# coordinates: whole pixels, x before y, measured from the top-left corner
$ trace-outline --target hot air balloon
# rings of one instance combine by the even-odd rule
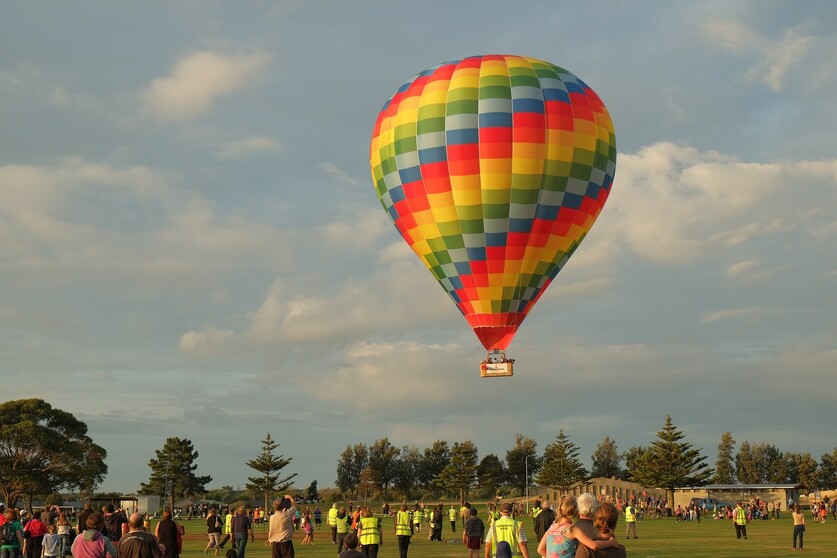
[[[504,353],[522,322],[588,233],[608,197],[615,174],[616,148],[612,121],[604,104],[593,90],[573,73],[543,60],[513,55],[481,55],[450,61],[421,72],[398,89],[384,105],[375,122],[370,145],[371,174],[379,199],[400,234],[450,296],[489,354],[481,366],[482,375],[512,375],[511,362]]]

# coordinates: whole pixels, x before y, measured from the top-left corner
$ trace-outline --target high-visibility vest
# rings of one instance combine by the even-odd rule
[[[455,522],[456,518],[457,512],[456,511],[452,506],[449,510],[449,520],[453,522],[454,520]]]
[[[346,534],[350,532],[349,516],[348,514],[341,517],[335,517],[335,524],[337,528],[337,532],[342,534]]]
[[[415,510],[413,514],[413,523],[419,526],[422,522],[423,516],[423,512],[420,510]]]
[[[735,518],[735,523],[739,525],[746,525],[746,514],[745,510],[741,507],[736,507],[734,518]]]
[[[519,546],[519,541],[518,536],[521,524],[509,517],[506,516],[496,520],[492,524],[492,557],[497,557],[497,546],[498,542],[503,541],[508,542],[512,553],[512,558],[522,556]]]
[[[629,505],[625,509],[626,522],[635,522],[634,511],[633,507]]]
[[[410,536],[412,533],[410,526],[410,522],[409,513],[406,511],[399,511],[396,516],[396,524],[395,531],[396,535],[401,536]]]
[[[534,508],[533,511],[533,519],[535,518],[541,513],[542,509],[543,508]]]
[[[333,526],[332,527],[336,525],[338,510],[337,508],[331,508],[328,512],[327,522],[329,526]]]
[[[360,544],[364,546],[371,545],[376,545],[380,543],[379,523],[377,517],[364,517],[360,519],[360,524],[361,534],[359,538],[360,540]]]

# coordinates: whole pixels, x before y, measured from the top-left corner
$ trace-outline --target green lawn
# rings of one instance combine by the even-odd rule
[[[728,520],[705,520],[700,523],[679,523],[672,519],[646,519],[638,524],[638,539],[624,540],[624,519],[620,518],[616,536],[627,549],[631,558],[699,557],[772,557],[791,556],[792,521],[786,513],[780,520],[755,521],[748,526],[749,540],[736,540],[733,524]],[[449,523],[445,522],[442,533],[445,543],[428,542],[426,530],[414,536],[409,553],[410,558],[452,557],[465,558],[468,554],[460,540],[461,534],[459,523],[455,535],[450,532]],[[813,524],[807,516],[808,527],[805,537],[805,556],[837,557],[837,522],[831,521],[825,524]],[[295,547],[297,556],[314,558],[323,557],[334,558],[336,552],[330,541],[330,531],[324,528],[315,532],[315,546],[301,546],[302,532],[295,533]],[[183,521],[188,535],[184,542],[184,557],[201,556],[206,543],[204,520]],[[398,558],[398,552],[393,530],[393,518],[384,518],[384,542],[379,554],[382,558]],[[248,543],[246,555],[250,558],[265,558],[270,556],[269,549],[264,543],[267,529],[266,525],[256,526],[256,543]],[[529,543],[530,556],[536,558],[536,542]],[[526,519],[524,523],[527,533],[531,535],[532,520]]]

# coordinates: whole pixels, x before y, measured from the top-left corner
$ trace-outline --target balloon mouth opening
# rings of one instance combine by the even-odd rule
[[[485,349],[488,351],[505,351],[511,342],[518,328],[518,325],[510,325],[506,326],[482,326],[472,327],[475,333]]]

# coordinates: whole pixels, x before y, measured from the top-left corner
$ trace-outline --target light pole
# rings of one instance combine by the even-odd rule
[[[529,511],[529,488],[528,465],[528,453],[525,457],[525,471],[526,493],[526,513],[528,517]]]

